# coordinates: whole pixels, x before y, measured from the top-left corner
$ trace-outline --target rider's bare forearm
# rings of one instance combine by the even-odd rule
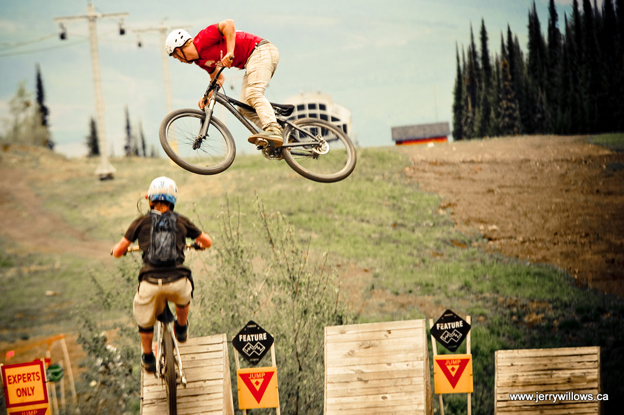
[[[122,257],[126,252],[127,254],[128,247],[132,244],[129,240],[124,237],[112,248],[111,253],[114,257],[118,258]]]
[[[207,249],[211,247],[213,242],[211,238],[207,233],[203,232],[202,233],[199,237],[195,239],[195,241],[198,245],[204,249]]]

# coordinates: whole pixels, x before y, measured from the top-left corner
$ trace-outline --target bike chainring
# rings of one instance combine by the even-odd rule
[[[262,146],[261,152],[264,157],[270,160],[280,160],[283,158],[282,153],[280,148],[276,148],[270,145],[264,145],[266,146]]]

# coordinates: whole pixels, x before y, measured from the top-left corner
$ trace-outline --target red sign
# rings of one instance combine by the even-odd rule
[[[471,359],[457,359],[457,362],[453,362],[456,364],[447,365],[444,361],[440,360],[436,360],[436,362],[451,385],[454,389],[457,384],[470,360]]]
[[[243,381],[248,388],[255,400],[259,403],[264,395],[269,384],[271,379],[275,372],[266,372],[261,374],[264,376],[261,378],[257,378],[257,376],[252,380],[252,376],[257,375],[256,373],[241,373],[240,376]]]

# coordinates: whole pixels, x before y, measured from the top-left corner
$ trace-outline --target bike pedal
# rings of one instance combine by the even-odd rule
[[[268,141],[264,139],[258,138],[256,141],[256,145],[258,150],[261,150],[268,145]]]

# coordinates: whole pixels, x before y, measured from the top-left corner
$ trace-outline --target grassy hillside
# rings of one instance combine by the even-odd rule
[[[405,179],[402,172],[411,160],[392,149],[361,149],[355,173],[343,182],[332,184],[318,184],[298,176],[283,162],[271,162],[258,156],[240,156],[228,171],[216,176],[195,176],[162,159],[112,159],[117,171],[114,181],[99,182],[93,174],[97,160],[74,160],[55,163],[42,163],[24,156],[15,167],[27,169],[31,177],[30,186],[43,201],[45,210],[56,213],[72,226],[91,238],[109,241],[111,245],[121,237],[131,220],[138,215],[137,206],[144,211],[148,208],[143,198],[151,179],[161,175],[169,176],[177,182],[180,192],[176,210],[188,216],[214,237],[217,249],[222,240],[222,214],[227,209],[241,221],[242,236],[261,246],[263,241],[255,240],[259,203],[270,214],[280,214],[294,227],[296,240],[316,254],[328,253],[329,261],[338,271],[343,289],[358,322],[398,320],[427,317],[437,319],[446,308],[473,318],[472,344],[475,376],[474,413],[492,414],[494,353],[497,349],[602,345],[603,390],[614,395],[624,395],[622,368],[624,303],[618,299],[576,286],[566,273],[549,265],[533,264],[484,252],[480,247],[484,241],[478,236],[467,237],[455,231],[452,220],[440,207],[440,196],[419,191],[418,184]],[[0,329],[5,342],[19,338],[21,323],[11,317],[16,312],[38,315],[51,304],[17,300],[17,293],[28,287],[38,287],[45,281],[54,281],[52,287],[62,285],[63,298],[52,297],[48,300],[67,312],[80,302],[91,281],[85,275],[95,269],[107,267],[95,261],[61,255],[61,265],[48,274],[11,271],[20,266],[40,263],[54,266],[60,256],[35,254],[14,256],[5,254],[0,261],[2,279],[13,278],[14,284],[3,284],[0,303]],[[465,412],[465,396],[445,398],[452,414]],[[29,322],[28,327],[42,329],[49,320]],[[6,253],[9,249],[6,243],[1,248]],[[103,262],[109,252],[102,252]]]

